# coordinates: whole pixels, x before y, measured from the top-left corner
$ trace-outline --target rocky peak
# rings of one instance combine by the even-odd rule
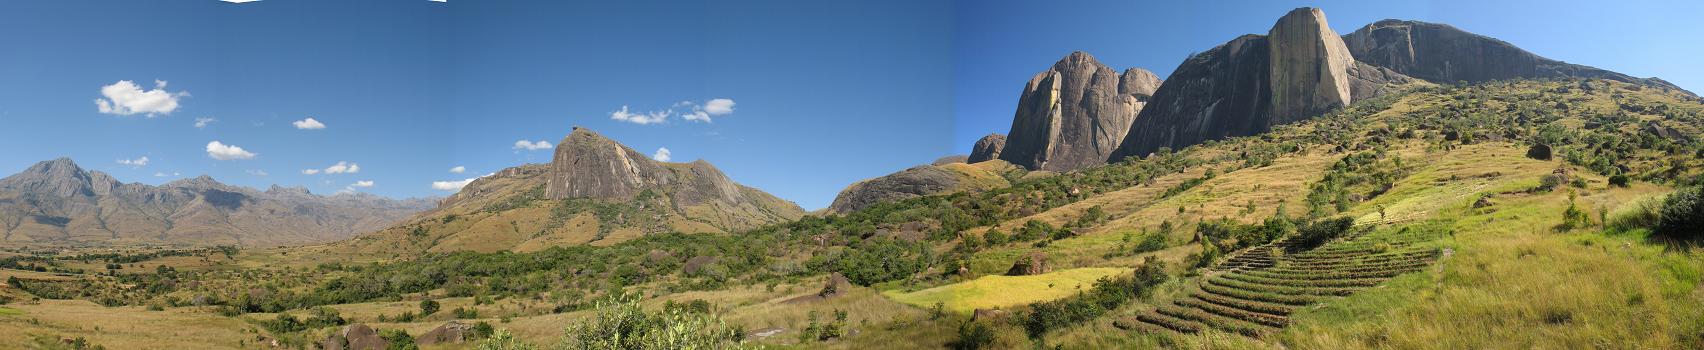
[[[546,197],[552,199],[578,198],[629,199],[645,188],[666,184],[670,179],[663,175],[665,170],[645,155],[585,128],[575,127],[572,132],[557,145],[550,169],[550,174],[545,192]]]
[[[1271,99],[1271,113],[1277,123],[1290,122],[1349,104],[1351,100],[1349,70],[1355,61],[1343,41],[1328,25],[1323,11],[1317,8],[1298,8],[1285,15],[1272,27],[1267,36],[1269,56],[1268,68]]]
[[[15,192],[29,193],[59,197],[86,196],[95,196],[93,177],[68,158],[58,158],[53,160],[38,162],[24,171],[0,180],[0,189]],[[110,181],[110,176],[101,175]]]
[[[1064,171],[1102,164],[1123,139],[1136,115],[1152,92],[1151,86],[1157,86],[1158,78],[1146,70],[1133,70],[1122,74],[1086,53],[1079,51],[1065,56],[1046,71],[1036,74],[1026,85],[1021,95],[1008,138],[999,158],[1030,169]]]
[[[1006,136],[998,133],[993,133],[980,138],[974,145],[972,151],[966,160],[967,163],[977,163],[999,158],[1006,143]]]

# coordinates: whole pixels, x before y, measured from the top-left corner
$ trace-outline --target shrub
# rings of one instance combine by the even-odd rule
[[[980,349],[988,347],[993,343],[995,336],[995,330],[985,322],[977,322],[973,321],[964,323],[960,326],[958,331],[959,339],[949,345],[954,349],[969,350]]]
[[[1654,233],[1661,237],[1676,240],[1689,240],[1693,241],[1704,239],[1704,197],[1700,187],[1688,187],[1676,191],[1668,195],[1663,202],[1660,212],[1658,222]]]
[[[558,348],[581,349],[706,349],[719,348],[723,343],[734,342],[740,335],[714,315],[688,312],[681,310],[665,310],[657,314],[650,314],[641,309],[638,296],[616,296],[596,303],[597,316],[591,320],[568,326],[564,342]]]
[[[1630,186],[1630,177],[1623,174],[1617,174],[1609,177],[1608,181],[1610,185],[1624,188]]]
[[[412,336],[405,331],[400,329],[389,329],[379,332],[380,337],[389,343],[385,350],[418,350],[419,348]]]
[[[1296,245],[1291,249],[1301,250],[1312,249],[1341,236],[1352,229],[1354,220],[1348,217],[1337,218],[1314,221],[1297,228]]]
[[[1161,250],[1167,247],[1167,236],[1161,233],[1152,233],[1144,236],[1134,247],[1134,252],[1138,254],[1143,253]]]
[[[524,342],[514,337],[514,335],[507,330],[497,330],[488,337],[478,343],[475,350],[537,350],[536,346]],[[481,322],[480,324],[489,328],[489,324]]]
[[[1628,231],[1636,229],[1651,229],[1656,228],[1661,218],[1662,201],[1658,198],[1648,198],[1630,204],[1623,209],[1617,210],[1606,222],[1606,226],[1612,231]]]
[[[1032,338],[1040,338],[1050,331],[1092,320],[1133,300],[1150,296],[1154,288],[1171,278],[1164,271],[1164,263],[1153,257],[1147,257],[1141,266],[1136,269],[1132,276],[1114,278],[1104,277],[1097,281],[1090,290],[1072,297],[1058,300],[1031,304],[1031,312],[1021,321],[1028,335]]]
[[[1552,159],[1552,150],[1550,146],[1542,143],[1534,143],[1529,149],[1525,155],[1529,158],[1547,161]]]
[[[440,304],[434,300],[429,299],[425,300],[422,300],[419,305],[421,312],[422,317],[430,315],[436,313],[440,309]]]

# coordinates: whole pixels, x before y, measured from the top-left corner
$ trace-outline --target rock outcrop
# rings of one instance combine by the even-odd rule
[[[1262,133],[1277,125],[1297,121],[1321,114],[1361,99],[1371,98],[1395,85],[1408,83],[1412,80],[1393,71],[1355,62],[1345,43],[1328,26],[1323,12],[1313,8],[1299,8],[1283,16],[1266,35],[1245,35],[1186,59],[1154,94],[1152,101],[1142,109],[1128,134],[1108,161],[1117,161],[1126,157],[1147,155],[1162,148],[1179,149],[1206,141]]]
[[[1553,78],[1566,77],[1606,79],[1682,91],[1679,87],[1657,78],[1638,78],[1593,67],[1567,63],[1546,58],[1533,54],[1504,41],[1468,32],[1448,25],[1417,21],[1386,19],[1367,25],[1343,37],[1345,44],[1356,60],[1395,71],[1404,75],[1436,83],[1477,82],[1525,78]]]
[[[84,170],[67,157],[41,162],[17,174],[0,179],[0,240],[9,242],[50,243],[234,245],[264,246],[321,243],[343,239],[365,232],[377,230],[431,207],[432,199],[394,200],[368,194],[311,195],[306,188],[272,187],[265,191],[223,184],[207,176],[178,180],[159,186],[121,182],[106,173]]]
[[[1123,140],[1137,114],[1157,88],[1159,79],[1147,70],[1131,69],[1122,74],[1083,52],[1074,52],[1057,62],[1047,71],[1037,74],[1026,84],[1015,113],[1012,127],[999,159],[1033,170],[1065,171],[1103,164]]]
[[[1006,143],[1006,139],[1005,135],[994,133],[985,136],[979,139],[974,145],[972,151],[966,161],[968,163],[977,163],[999,158]]]
[[[1010,186],[1003,174],[1020,170],[1006,162],[996,159],[972,164],[962,163],[917,166],[891,174],[854,183],[839,193],[826,211],[841,214],[864,209],[873,205],[922,196],[967,191],[980,191]]]
[[[1316,8],[1302,8],[1291,11],[1281,18],[1268,33],[1268,82],[1270,86],[1271,102],[1270,114],[1277,119],[1275,123],[1286,123],[1346,105],[1351,102],[1349,69],[1355,61],[1339,36],[1330,29],[1322,11]]]

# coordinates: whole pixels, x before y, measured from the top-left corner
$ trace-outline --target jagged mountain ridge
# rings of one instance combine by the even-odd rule
[[[306,189],[274,186],[265,191],[223,184],[207,176],[178,180],[158,186],[121,182],[104,172],[84,170],[67,157],[38,163],[22,172],[0,180],[0,224],[5,242],[32,244],[161,244],[184,245],[291,245],[329,242],[380,229],[431,206],[430,199],[395,200],[368,194],[313,195]]]

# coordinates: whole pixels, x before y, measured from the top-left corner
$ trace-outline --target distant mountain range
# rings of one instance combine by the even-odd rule
[[[7,243],[96,245],[103,244],[230,245],[259,246],[306,244],[334,241],[377,230],[432,206],[432,199],[395,200],[368,194],[355,193],[326,196],[312,194],[305,188],[273,187],[265,191],[223,184],[207,176],[180,180],[157,186],[135,183],[122,183],[104,172],[83,170],[69,158],[61,158],[37,163],[25,171],[0,180],[0,239]]]

